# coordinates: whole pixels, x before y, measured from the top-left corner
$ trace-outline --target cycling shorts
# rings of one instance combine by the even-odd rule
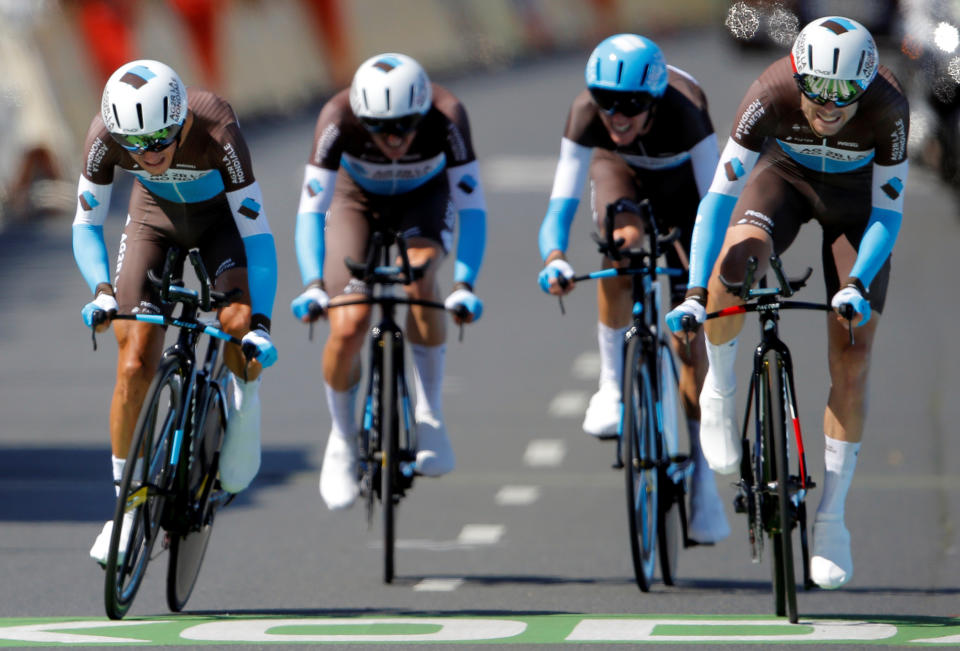
[[[826,180],[816,179],[817,173],[805,171],[791,161],[775,154],[761,156],[733,210],[730,225],[748,224],[761,228],[772,237],[775,251],[780,254],[790,246],[804,223],[815,219],[822,227],[822,260],[827,303],[831,300],[852,268],[871,212],[871,177],[869,171],[826,175]],[[873,310],[879,313],[884,307],[890,272],[890,261],[888,257],[868,288],[867,297]]]
[[[365,294],[368,290],[364,284],[352,277],[344,262],[347,256],[356,261],[365,261],[367,254],[369,237],[373,226],[397,230],[407,239],[424,238],[439,245],[445,255],[451,248],[455,216],[445,176],[441,175],[412,191],[397,195],[377,195],[361,189],[341,167],[337,177],[334,196],[326,217],[324,244],[324,267],[323,274],[326,290],[331,297],[347,294]]]
[[[683,177],[692,175],[660,174],[639,170],[630,166],[617,153],[597,147],[593,153],[590,169],[591,207],[595,227],[600,235],[604,235],[604,221],[606,206],[622,198],[638,201],[648,199],[659,231],[664,234],[674,227],[681,231],[676,241],[683,250],[685,258],[689,260],[690,243],[699,200],[695,185],[691,188],[679,188],[676,183],[687,181]],[[672,306],[682,302],[687,289],[688,275],[685,273],[681,276],[669,276],[671,300]],[[667,267],[687,269],[675,247],[672,243],[665,250]]]
[[[167,252],[171,245],[181,248],[184,255],[191,248],[198,248],[206,270],[218,291],[227,291],[234,288],[220,286],[216,281],[219,276],[229,269],[247,267],[245,248],[224,194],[204,202],[184,204],[165,201],[147,191],[136,181],[133,186],[128,216],[119,248],[114,283],[120,313],[170,314],[170,310],[161,308],[158,290],[148,281],[147,272],[152,269],[158,278],[162,275]],[[243,291],[249,293],[244,281]],[[178,267],[182,269],[182,259]]]

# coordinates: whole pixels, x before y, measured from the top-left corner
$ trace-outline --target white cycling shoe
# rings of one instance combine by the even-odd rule
[[[319,491],[322,498],[330,510],[340,510],[348,508],[354,503],[360,491],[357,475],[357,462],[356,441],[347,439],[337,432],[331,431],[327,443],[321,470],[319,485]]]
[[[231,493],[237,493],[247,488],[258,472],[261,461],[261,449],[260,428],[261,412],[258,392],[260,379],[247,383],[231,382],[232,386],[227,389],[228,408],[226,432],[220,455],[219,468],[220,483],[224,490]]]
[[[582,427],[585,433],[601,439],[613,438],[617,436],[620,421],[621,397],[621,391],[612,384],[604,384],[591,398],[587,407]]]
[[[741,437],[736,413],[735,390],[725,394],[715,387],[712,372],[708,371],[699,398],[701,415],[700,443],[703,454],[710,468],[715,472],[721,474],[730,474],[736,472],[739,468],[742,449]]]
[[[445,427],[441,420],[429,415],[421,415],[416,418],[418,449],[416,456],[416,471],[423,476],[436,477],[451,472],[455,466],[455,456]]]
[[[714,475],[706,466],[695,467],[692,479],[690,493],[690,516],[687,533],[689,538],[701,544],[713,544],[726,538],[731,534],[723,503],[718,492]]]
[[[853,566],[850,535],[841,516],[829,514],[817,514],[814,523],[814,546],[810,568],[811,578],[820,587],[826,589],[836,589],[847,583],[853,577]]]
[[[90,557],[102,566],[106,566],[109,553],[109,546],[112,534],[113,520],[109,520],[104,525],[101,531],[96,538],[94,543],[89,552]],[[136,510],[125,513],[122,526],[118,552],[118,563],[122,563],[124,557],[130,534],[133,528],[134,520],[137,511]]]

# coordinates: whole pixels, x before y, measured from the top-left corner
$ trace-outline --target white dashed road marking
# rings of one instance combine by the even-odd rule
[[[526,450],[524,456],[524,463],[529,466],[539,467],[544,466],[556,466],[561,463],[565,454],[565,443],[561,440],[553,440],[541,439],[531,441]]]
[[[505,529],[503,525],[490,525],[473,524],[464,526],[458,537],[458,542],[463,545],[494,544],[498,542],[502,536]]]
[[[495,499],[497,504],[502,505],[525,505],[533,503],[539,498],[540,492],[540,488],[536,486],[531,486],[509,485],[501,488],[497,494]]]
[[[588,397],[587,393],[583,391],[565,391],[556,395],[549,405],[548,410],[549,415],[556,418],[570,418],[582,416],[586,408]]]
[[[571,373],[575,378],[583,380],[594,380],[599,377],[600,367],[600,356],[597,351],[581,353],[574,361],[572,366]]]
[[[454,591],[464,583],[463,579],[456,578],[454,579],[425,579],[414,585],[413,590],[427,592],[447,592]]]

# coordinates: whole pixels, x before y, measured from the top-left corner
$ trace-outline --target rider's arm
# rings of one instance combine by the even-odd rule
[[[759,151],[753,151],[739,144],[731,137],[728,141],[720,157],[710,189],[699,204],[691,241],[690,270],[690,287],[705,289],[714,264],[720,252],[725,234],[733,209],[751,171],[759,157]]]
[[[868,287],[892,251],[902,222],[903,206],[903,192],[906,184],[909,162],[905,159],[894,165],[873,165],[872,208],[848,282],[860,285],[861,292]]]
[[[112,188],[112,182],[105,185],[96,184],[81,175],[78,185],[78,198],[76,212],[72,227],[72,240],[75,259],[80,270],[92,293],[97,293],[98,286],[110,283],[108,254],[103,231],[103,225],[107,215]]]
[[[242,238],[247,259],[247,271],[252,313],[251,328],[263,327],[269,331],[277,282],[277,258],[274,240],[263,205],[262,194],[258,183],[254,180],[249,186],[225,193],[235,221]]]
[[[446,169],[452,203],[458,215],[459,229],[454,275],[454,283],[465,283],[469,288],[473,288],[480,270],[485,250],[486,238],[486,205],[477,162],[474,160],[468,163]]]
[[[331,204],[334,193],[337,171],[307,164],[305,170],[295,229],[295,248],[303,285],[320,284],[322,280],[325,249],[324,241],[325,218]]]
[[[539,246],[541,257],[545,262],[554,250],[564,254],[569,244],[569,231],[579,204],[579,198],[588,173],[592,148],[584,146],[564,137],[561,142],[561,149],[548,208],[539,231]]]

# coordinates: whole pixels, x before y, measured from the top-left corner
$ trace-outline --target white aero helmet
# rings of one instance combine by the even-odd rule
[[[420,64],[411,57],[396,53],[383,53],[370,58],[360,65],[355,74],[350,89],[350,102],[352,111],[369,131],[403,134],[412,130],[432,106],[432,90],[428,76]]]
[[[856,102],[876,76],[878,64],[877,48],[873,38],[867,29],[857,21],[839,16],[829,16],[816,19],[803,28],[796,38],[791,51],[791,61],[801,92],[813,101],[822,104],[832,101],[841,106]]]
[[[123,65],[112,74],[105,85],[101,105],[101,116],[110,134],[127,150],[136,153],[152,150],[159,150],[168,146],[176,139],[185,120],[188,106],[185,86],[175,71],[164,63],[152,60],[136,60]]]

